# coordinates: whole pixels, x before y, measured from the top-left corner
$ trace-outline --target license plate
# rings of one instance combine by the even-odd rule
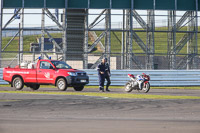
[[[85,80],[81,80],[82,83],[87,81]]]

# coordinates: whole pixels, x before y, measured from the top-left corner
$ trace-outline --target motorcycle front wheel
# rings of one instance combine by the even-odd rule
[[[142,90],[138,89],[138,92],[147,93],[149,92],[150,88],[150,83],[148,81],[148,84],[147,82],[145,86],[143,86]]]
[[[133,90],[132,86],[130,82],[127,82],[125,86],[125,92],[131,92]]]

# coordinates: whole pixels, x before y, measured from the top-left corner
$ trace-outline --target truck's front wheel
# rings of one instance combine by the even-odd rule
[[[65,79],[63,78],[59,78],[61,79],[58,79],[56,84],[58,89],[58,90],[63,91],[65,91],[67,88],[67,83]]]
[[[17,78],[14,78],[12,83],[14,88],[17,90],[19,90],[23,89],[24,85],[24,84],[23,80],[19,77],[15,77]]]
[[[78,87],[74,87],[74,90],[77,91],[82,91],[84,88],[84,86],[80,86]]]

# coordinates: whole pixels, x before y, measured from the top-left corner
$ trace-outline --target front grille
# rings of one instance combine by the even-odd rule
[[[86,76],[86,73],[77,73],[77,76]]]

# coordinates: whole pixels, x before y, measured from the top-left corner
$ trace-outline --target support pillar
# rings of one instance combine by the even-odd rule
[[[195,21],[194,19],[195,23],[195,51],[194,64],[194,68],[192,69],[198,69],[199,64],[198,51],[198,27],[199,29],[198,24],[198,13],[199,7],[198,9],[198,4],[200,4],[198,1],[199,0],[196,0],[196,6],[195,17]]]
[[[41,42],[41,58],[44,59],[44,43],[45,33],[44,29],[45,31],[45,9],[42,9],[42,17],[41,21],[42,19],[41,26],[42,31]]]
[[[187,60],[187,68],[185,69],[189,70],[191,68],[192,64],[192,62],[189,58],[190,54],[192,54],[192,44],[194,40],[193,39],[192,37],[187,43],[187,57],[188,55]],[[192,31],[194,27],[194,22],[192,18],[193,16],[193,12],[191,12],[190,16],[188,18],[189,24],[188,22],[187,31]],[[188,32],[189,36],[193,35],[190,33],[189,33]]]
[[[129,23],[129,36],[128,40],[129,38],[128,51],[128,67],[129,69],[133,69],[133,60],[132,62],[133,56],[133,13],[131,9],[130,11],[130,15],[129,18],[130,16]]]
[[[125,69],[125,30],[124,32],[125,28],[125,10],[123,10],[123,16],[122,29],[122,37],[121,41],[122,39],[121,44],[122,42],[121,47],[121,69]]]
[[[176,11],[168,11],[168,31],[171,31],[169,32],[168,33],[168,55],[169,65],[169,69],[173,70],[176,69],[176,53],[175,49],[176,45]]]
[[[62,35],[63,43],[63,61],[67,62],[66,61],[67,59],[66,55],[67,51],[67,9],[65,9],[67,8],[63,9],[63,37]],[[67,3],[67,0],[66,1]]]
[[[108,61],[109,65],[110,64],[110,60],[111,48],[111,10],[109,9],[106,10],[105,22],[106,26],[105,24],[106,28],[105,26],[106,30],[105,39],[105,56],[107,57]]]
[[[19,52],[20,50],[20,56],[19,54],[20,58],[20,62],[23,62],[23,39],[24,35],[23,32],[24,34],[23,28],[24,30],[24,8],[21,9],[21,14],[20,19],[21,17],[20,29],[21,27],[20,32],[20,48]]]
[[[131,10],[126,10],[126,15],[127,13],[126,18],[126,31],[127,29],[126,36],[126,44],[125,48],[126,54],[126,60],[125,58],[126,68],[128,69],[132,69],[133,67],[133,63],[132,59],[133,57],[133,53],[132,51],[133,47],[132,43],[133,45],[133,39],[132,41],[133,37],[133,14]]]
[[[187,70],[192,69],[197,69],[198,65],[197,67],[198,62],[197,64],[198,61],[197,60],[198,56],[197,58],[198,49],[197,44],[197,38],[198,40],[197,35],[198,27],[196,23],[197,22],[196,19],[198,19],[197,16],[196,11],[192,11],[188,19],[189,19],[188,27],[188,31],[192,31],[189,33],[188,33],[191,38],[188,42],[187,45],[187,55],[188,53],[187,57],[188,55],[187,60]],[[193,35],[194,34],[196,35]]]
[[[124,47],[125,51],[125,60],[124,61],[125,69],[130,69],[129,60],[128,48],[130,41],[129,39],[130,35],[130,31],[129,33],[130,29],[130,14],[131,10],[126,10],[126,38],[125,43],[126,41],[125,45],[125,49]]]
[[[133,69],[133,10],[134,0],[131,0],[131,8],[129,18],[129,36],[128,40],[129,38],[128,49],[128,55],[129,53],[128,58],[128,67],[129,69]]]
[[[154,61],[155,45],[154,39],[155,23],[155,19],[154,10],[148,10],[147,13],[147,45],[146,49],[147,47],[146,54],[147,54],[146,57],[146,69],[150,69],[150,70],[154,69]]]
[[[83,58],[84,56],[83,63],[83,67],[84,69],[88,69],[88,36],[89,38],[88,33],[89,33],[88,28],[88,9],[86,9],[85,14],[85,36],[84,40],[85,38],[84,43],[84,49]]]
[[[2,55],[2,23],[3,15],[2,17],[3,13],[3,0],[0,0],[0,67],[1,69]]]

